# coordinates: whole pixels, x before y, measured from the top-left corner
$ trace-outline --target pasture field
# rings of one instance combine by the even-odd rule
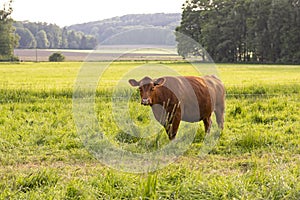
[[[105,45],[101,45],[95,50],[82,50],[60,49],[15,49],[14,54],[19,57],[19,59],[23,61],[31,62],[40,61],[38,62],[48,61],[51,54],[55,52],[61,52],[65,57],[66,61],[78,62],[85,60],[88,55],[93,61],[114,60],[117,56],[119,60],[173,60],[181,60],[181,57],[176,54],[176,48],[173,46],[156,46],[131,45],[117,45],[119,46],[111,45],[113,46]],[[123,55],[120,58],[119,55]],[[92,54],[93,58],[91,58]]]
[[[270,65],[242,65],[218,64],[218,72],[227,89],[225,126],[217,143],[205,157],[198,157],[205,136],[202,123],[187,151],[173,163],[164,168],[154,172],[139,174],[122,172],[103,165],[88,152],[78,134],[74,121],[72,100],[74,84],[77,75],[83,63],[79,62],[43,63],[0,63],[0,199],[296,199],[300,199],[300,66]],[[168,144],[167,134],[162,134],[160,138],[153,136],[142,138],[130,136],[118,129],[111,114],[111,97],[113,88],[126,70],[142,65],[143,61],[135,62],[119,62],[113,63],[105,73],[97,91],[96,104],[95,108],[99,122],[114,143],[127,150],[144,152],[156,150],[159,144]],[[132,102],[137,123],[147,123],[149,116],[149,108],[140,106],[137,94]],[[182,74],[196,74],[191,70],[187,70],[187,64],[182,62],[159,62],[149,61],[148,64],[161,64],[177,70]],[[178,137],[183,136],[184,132],[179,132]]]

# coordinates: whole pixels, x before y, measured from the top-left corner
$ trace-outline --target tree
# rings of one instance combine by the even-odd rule
[[[53,54],[49,56],[49,61],[52,62],[63,62],[65,60],[65,56],[59,52],[55,52],[57,53],[53,53]]]
[[[17,40],[18,36],[14,35],[14,30],[12,24],[13,21],[10,17],[13,10],[12,7],[12,0],[8,2],[8,8],[6,7],[7,5],[4,4],[3,8],[0,12],[0,60],[9,61],[7,60],[12,60],[16,59],[14,56],[14,51],[13,53],[14,48],[17,44]]]
[[[271,58],[277,62],[290,63],[300,63],[300,47],[299,49],[300,38],[299,34],[300,30],[300,0],[284,0],[282,1],[277,1],[273,2],[272,7],[270,13],[270,17],[269,19],[270,23],[269,28],[271,31],[272,40],[273,42],[271,47],[273,51],[272,52]],[[277,12],[278,9],[282,12]]]
[[[270,56],[271,48],[270,43],[271,41],[270,32],[268,28],[268,22],[270,13],[270,9],[272,4],[272,0],[254,0],[251,5],[252,17],[255,23],[249,28],[251,31],[253,47],[254,47],[253,50],[258,62],[264,63],[266,62],[270,62]]]
[[[59,48],[66,48],[64,49],[68,48],[68,31],[66,27],[65,26],[62,30],[62,38],[61,47]]]
[[[79,33],[72,30],[73,31],[69,31],[68,34],[68,45],[70,49],[79,49],[80,47],[81,40],[82,36],[82,34],[79,34]]]
[[[45,49],[49,47],[49,43],[46,32],[43,30],[41,30],[36,34],[37,48]]]
[[[21,48],[28,49],[35,48],[37,43],[36,42],[35,38],[31,32],[26,28],[16,28],[16,33],[20,38],[19,43],[19,47]]]
[[[206,9],[206,3],[204,2],[187,1],[183,6],[184,7],[182,15],[181,25],[176,28],[176,40],[178,43],[177,47],[179,55],[183,56],[185,58],[191,56],[202,56],[203,60],[205,60],[205,56],[202,50],[203,48],[198,46],[201,45],[205,45],[202,37],[203,29],[203,21],[206,17],[205,7]],[[197,46],[197,41],[199,44]],[[200,3],[197,5],[195,4]]]
[[[184,57],[188,54],[198,54],[199,50],[191,46],[187,45],[187,40],[178,33],[181,33],[193,39],[203,45],[215,62],[243,62],[300,63],[300,1],[298,0],[203,0],[187,0],[184,6],[181,23],[177,28],[178,53]]]
[[[47,37],[49,42],[49,48],[54,49],[60,48],[62,43],[62,33],[61,29],[57,25],[51,24],[46,26],[42,29],[47,33]]]
[[[91,36],[89,36],[83,35],[81,39],[80,48],[81,49],[92,49],[96,47],[97,43],[97,42],[96,38],[95,38]]]

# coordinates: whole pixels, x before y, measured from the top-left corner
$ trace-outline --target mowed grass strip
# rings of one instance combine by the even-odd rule
[[[77,133],[72,111],[72,103],[73,89],[76,77],[83,63],[67,62],[65,63],[40,63],[0,64],[0,199],[300,199],[300,133],[300,100],[300,66],[256,65],[234,65],[222,64],[218,65],[218,71],[227,89],[225,128],[217,144],[206,157],[198,157],[205,136],[202,123],[190,147],[176,162],[157,172],[144,174],[132,174],[114,170],[100,163],[86,149]],[[113,144],[134,152],[151,152],[158,148],[155,135],[144,138],[136,138],[124,133],[114,122],[114,118],[110,115],[112,90],[125,72],[146,63],[140,62],[116,62],[104,73],[97,90],[96,109],[98,119]],[[130,106],[135,115],[133,120],[142,125],[149,123],[149,109],[139,105],[137,92]],[[186,63],[166,63],[154,62],[153,64],[165,65],[184,74],[197,74]],[[169,143],[166,134],[162,133],[158,143],[162,145]]]

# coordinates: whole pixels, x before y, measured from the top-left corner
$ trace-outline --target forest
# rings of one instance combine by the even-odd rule
[[[19,43],[18,48],[25,49],[37,48],[42,49],[91,49],[95,48],[97,44],[97,40],[94,36],[88,35],[78,31],[70,30],[66,27],[62,28],[54,24],[40,23],[36,23],[26,21],[22,22],[14,22],[15,33],[19,38]]]
[[[205,60],[204,51],[198,48],[191,48],[184,37],[180,37],[180,33],[191,38],[203,46],[203,47],[215,62],[242,62],[265,63],[288,63],[293,64],[300,63],[300,0],[229,0],[188,0],[184,5],[184,9],[180,26],[176,28],[179,54],[185,57],[192,55],[202,55]]]
[[[174,32],[175,28],[180,24],[180,14],[167,14],[159,13],[157,14],[136,14],[121,16],[99,21],[73,25],[68,27],[61,28],[54,24],[40,23],[35,23],[26,21],[20,22],[14,22],[15,33],[19,39],[19,43],[18,48],[23,49],[37,48],[42,49],[93,49],[100,43],[113,45],[111,44],[147,44],[170,45],[174,45],[176,44]]]

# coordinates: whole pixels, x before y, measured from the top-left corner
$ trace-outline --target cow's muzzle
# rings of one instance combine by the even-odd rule
[[[148,98],[144,98],[143,100],[142,98],[141,104],[146,106],[151,104],[150,99]]]

